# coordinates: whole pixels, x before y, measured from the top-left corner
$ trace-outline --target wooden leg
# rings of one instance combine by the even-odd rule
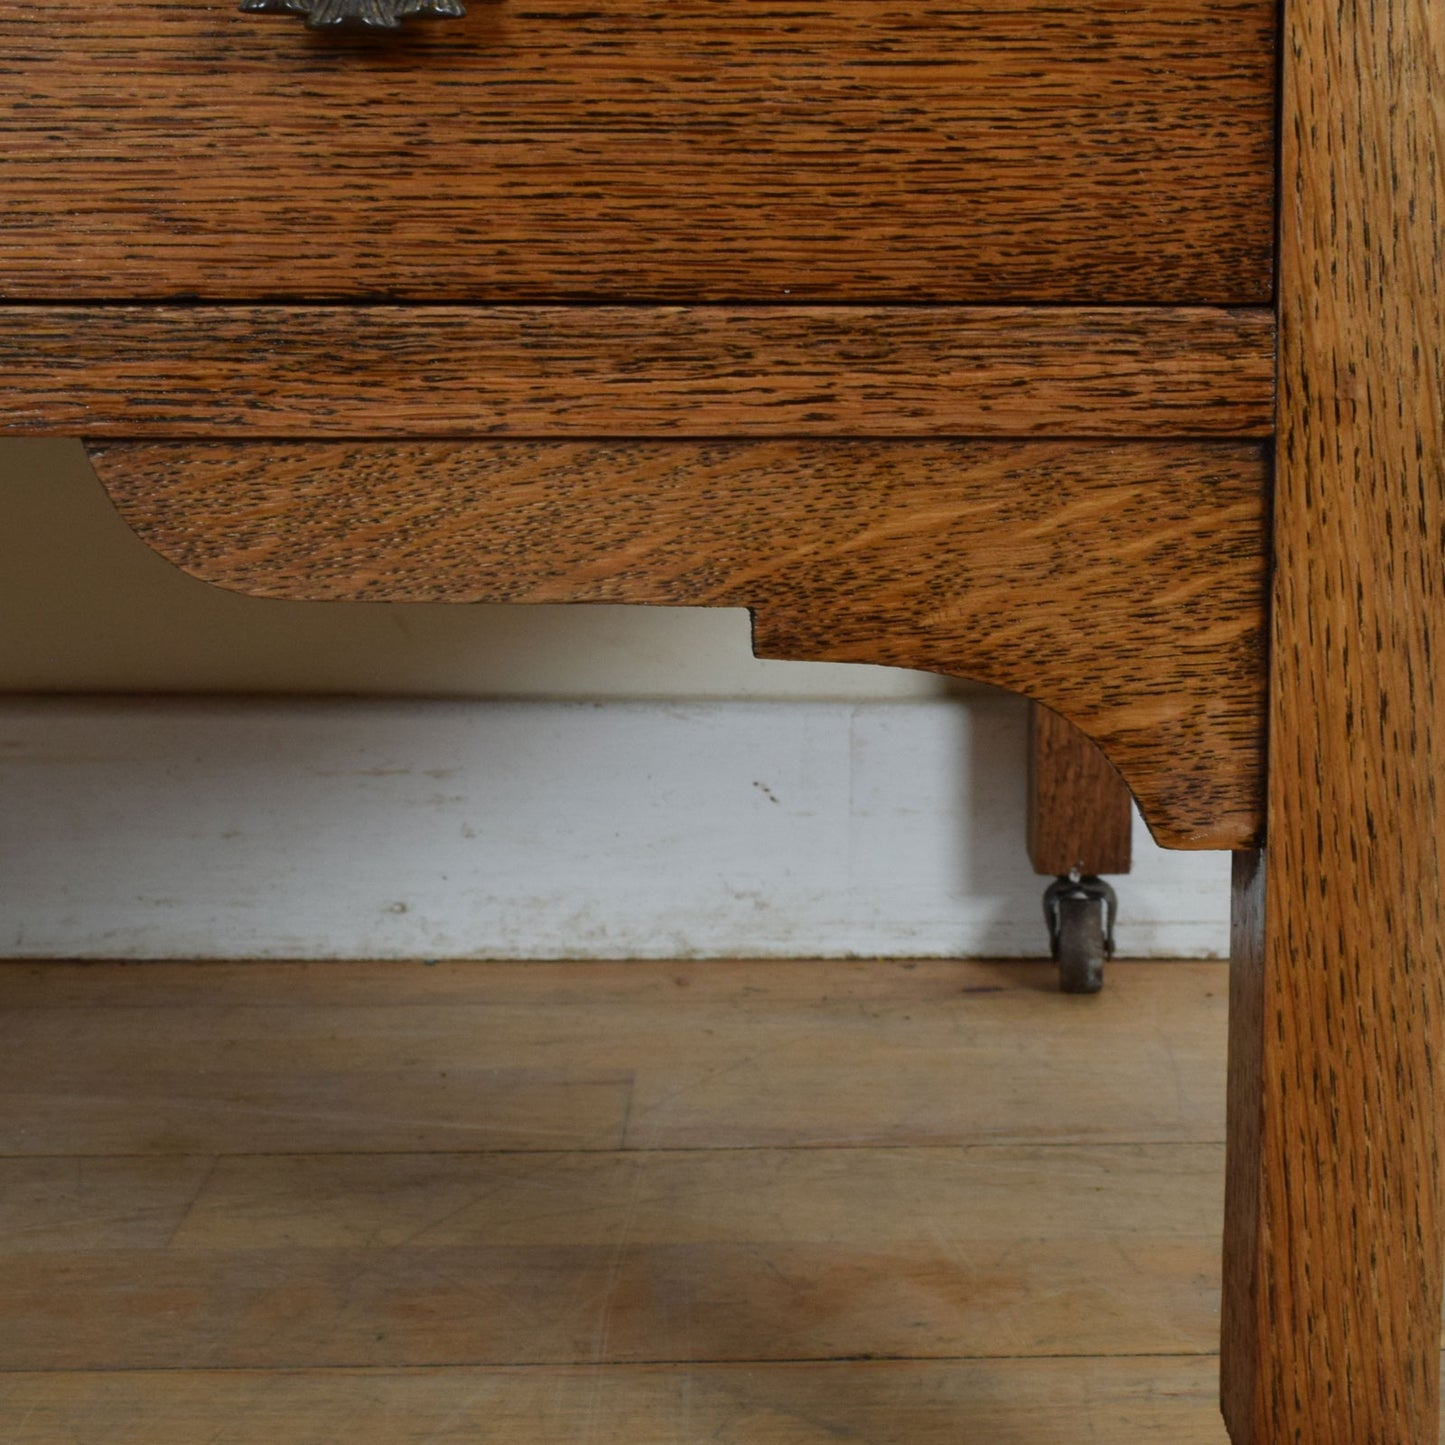
[[[1129,791],[1114,767],[1091,740],[1053,711],[1036,704],[1031,707],[1028,841],[1029,855],[1036,873],[1052,876],[1064,875],[1076,868],[1082,874],[1127,874],[1131,865],[1132,806]]]
[[[1279,418],[1265,853],[1238,856],[1232,1003],[1222,1405],[1236,1445],[1427,1445],[1437,1439],[1441,1292],[1440,1064],[1445,1013],[1441,839],[1445,832],[1445,569],[1439,541],[1445,524],[1445,143],[1437,90],[1445,49],[1437,0],[1285,1]]]
[[[1115,894],[1097,875],[1128,872],[1131,861],[1132,798],[1120,775],[1096,745],[1069,722],[1039,703],[1031,707],[1028,824],[1028,847],[1034,870],[1057,880],[1045,891],[1043,902],[1051,949],[1059,968],[1060,987],[1067,993],[1095,993],[1103,986],[1105,959],[1112,954]]]
[[[1222,1405],[1235,1445],[1424,1445],[1437,1439],[1441,1301],[1441,1159],[1434,1069],[1440,1042],[1439,958],[1401,944],[1402,931],[1419,927],[1418,911],[1404,898],[1350,935],[1340,932],[1329,894],[1352,889],[1350,877],[1317,873],[1288,876],[1272,852],[1235,854],[1235,915],[1232,959]]]

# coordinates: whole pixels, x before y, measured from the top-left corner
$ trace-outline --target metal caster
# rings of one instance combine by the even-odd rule
[[[1073,993],[1093,993],[1102,989],[1104,961],[1114,953],[1114,925],[1117,912],[1117,899],[1114,890],[1100,878],[1074,873],[1058,878],[1045,891],[1043,905],[1050,936],[1052,957],[1058,962],[1061,991]]]

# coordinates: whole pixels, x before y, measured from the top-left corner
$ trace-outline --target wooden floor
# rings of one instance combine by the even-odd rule
[[[1223,1442],[1215,1406],[1223,1121],[1225,973],[1223,964],[1114,964],[1098,998],[1060,996],[1045,965],[807,963],[0,966],[0,1437],[9,1445],[409,1445],[493,1441],[513,1445],[791,1445],[858,1440],[884,1445]]]

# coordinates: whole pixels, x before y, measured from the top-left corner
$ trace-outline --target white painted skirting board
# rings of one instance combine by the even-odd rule
[[[1040,887],[1024,856],[1024,711],[1015,699],[986,695],[961,699],[879,702],[615,703],[14,698],[0,703],[0,952],[11,957],[155,958],[836,956],[1036,956],[1043,950]],[[1226,950],[1227,856],[1167,854],[1137,831],[1135,873],[1120,882],[1124,956],[1214,956]]]

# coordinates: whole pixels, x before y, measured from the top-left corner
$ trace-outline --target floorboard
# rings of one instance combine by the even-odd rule
[[[131,1372],[0,1376],[0,1409],[23,1442],[104,1441],[106,1445],[338,1445],[560,1445],[837,1445],[841,1441],[896,1445],[1078,1445],[1225,1445],[1217,1415],[1217,1362],[1210,1358],[1084,1360],[807,1363],[765,1366],[452,1369],[340,1371]]]
[[[704,963],[348,964],[19,964],[0,967],[0,1155],[459,1151],[790,1147],[1008,1142],[1222,1142],[1225,969],[1214,963],[1115,966],[1109,988],[1095,998],[1059,997],[1052,965],[939,962],[769,962]]]
[[[12,965],[0,968],[0,1435],[15,1445],[285,1445],[492,1441],[508,1445],[794,1445],[817,1441],[904,1445],[1222,1442],[1215,1398],[1222,1148],[1224,966],[1213,964],[1115,964],[1099,998],[1061,997],[1046,966],[971,963]]]

